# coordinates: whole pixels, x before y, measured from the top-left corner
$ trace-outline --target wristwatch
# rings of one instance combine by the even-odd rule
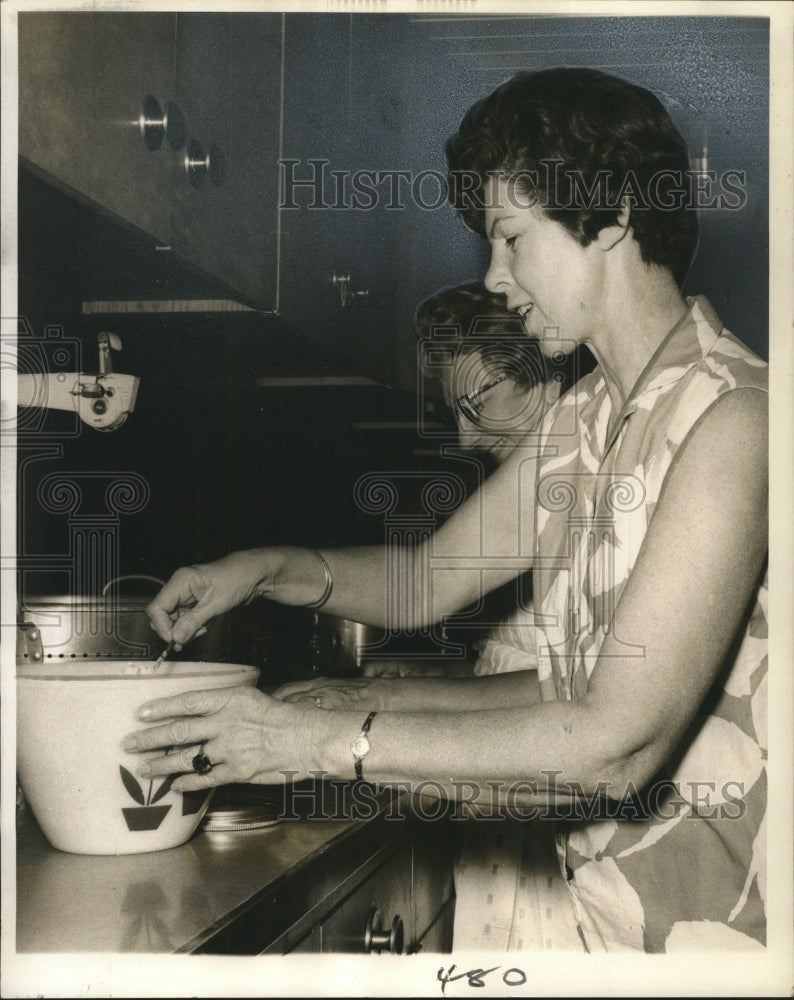
[[[377,712],[373,711],[368,716],[364,723],[361,731],[351,744],[351,750],[354,756],[355,774],[357,782],[363,780],[362,762],[364,757],[371,749],[368,734],[372,721]]]

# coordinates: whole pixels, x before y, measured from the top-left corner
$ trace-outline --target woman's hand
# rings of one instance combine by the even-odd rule
[[[368,678],[324,678],[320,677],[307,681],[292,682],[279,687],[271,697],[285,702],[303,704],[310,704],[317,708],[328,709],[349,709],[365,707],[371,710],[387,707],[379,693],[379,685]]]
[[[205,626],[211,619],[255,598],[264,578],[268,577],[268,562],[265,550],[252,550],[233,553],[215,562],[178,569],[148,606],[147,611],[152,627],[164,641],[173,641],[178,651],[192,639],[206,631]]]
[[[153,725],[129,734],[122,742],[123,750],[149,753],[136,772],[144,778],[180,774],[172,786],[176,791],[191,791],[231,783],[279,784],[308,777],[312,766],[309,756],[313,745],[311,716],[319,714],[316,709],[286,704],[268,697],[254,688],[226,688],[188,692],[148,702],[138,710],[138,719]],[[193,758],[202,751],[213,765],[206,775],[194,774]]]

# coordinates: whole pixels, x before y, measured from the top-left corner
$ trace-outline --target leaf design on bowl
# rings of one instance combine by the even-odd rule
[[[169,792],[174,781],[179,776],[176,774],[168,775],[155,794],[150,799],[150,804],[153,804],[157,802]]]
[[[132,773],[121,764],[119,767],[122,780],[127,791],[133,799],[140,805],[146,805],[143,791],[139,783]]]
[[[153,805],[165,796],[170,791],[172,784],[179,774],[171,774],[164,779],[157,791],[153,793],[153,780],[149,782],[148,794],[144,794],[143,788],[133,774],[122,765],[119,765],[121,779],[129,795],[140,805]]]

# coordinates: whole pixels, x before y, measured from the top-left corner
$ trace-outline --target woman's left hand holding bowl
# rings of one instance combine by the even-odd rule
[[[316,708],[290,704],[271,698],[254,688],[241,687],[192,691],[147,702],[138,709],[138,718],[148,726],[126,735],[121,748],[129,752],[148,754],[137,769],[138,776],[147,778],[179,774],[172,786],[175,791],[192,791],[232,783],[278,784],[305,778],[314,767],[309,755],[313,742],[311,735],[312,717],[318,715]],[[195,773],[193,759],[202,752],[212,765],[207,774]]]

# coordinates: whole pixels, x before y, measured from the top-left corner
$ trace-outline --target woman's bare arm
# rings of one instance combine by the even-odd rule
[[[373,546],[324,550],[323,555],[330,568],[334,585],[323,611],[366,623],[403,630],[425,626],[478,600],[482,594],[512,579],[531,565],[535,467],[532,448],[519,449],[425,543],[414,548]],[[166,641],[173,639],[180,648],[200,631],[209,620],[257,597],[288,605],[309,605],[320,598],[327,586],[322,562],[315,551],[296,547],[273,547],[236,552],[216,562],[178,569],[147,608],[153,629]]]
[[[357,709],[397,712],[449,712],[480,711],[484,709],[534,705],[541,701],[536,670],[528,670],[482,676],[455,677],[431,676],[339,678],[323,678],[284,685],[273,694],[274,698],[293,703],[316,703],[318,697],[323,709]]]
[[[715,403],[682,446],[657,507],[636,564],[616,610],[614,625],[603,645],[585,698],[574,702],[552,702],[445,717],[443,712],[419,715],[387,714],[380,717],[368,766],[374,781],[460,774],[472,778],[533,779],[542,785],[549,772],[592,790],[605,780],[616,797],[630,784],[638,789],[655,773],[680,740],[711,687],[742,622],[765,561],[768,531],[767,462],[768,421],[766,396],[754,390],[736,390]],[[315,760],[344,772],[350,751],[334,713],[320,713],[315,730]]]
[[[736,390],[716,402],[681,447],[591,677],[589,691],[580,701],[559,701],[479,711],[380,712],[372,725],[364,775],[374,782],[436,780],[454,790],[456,781],[528,783],[536,787],[538,799],[567,797],[566,781],[588,791],[606,788],[611,796],[621,797],[629,782],[638,789],[651,777],[681,739],[713,683],[746,612],[765,560],[767,545],[767,398],[754,390]],[[136,749],[211,740],[216,757],[227,762],[207,778],[191,774],[179,778],[173,787],[186,790],[226,781],[277,782],[283,768],[300,775],[321,771],[331,777],[352,777],[351,742],[363,724],[362,710],[327,711],[286,703],[247,691],[241,693],[205,692],[188,700],[168,699],[153,704],[144,717],[149,723],[182,714],[177,733],[170,722],[138,733],[133,742]],[[186,769],[179,753],[145,764],[154,775]]]

